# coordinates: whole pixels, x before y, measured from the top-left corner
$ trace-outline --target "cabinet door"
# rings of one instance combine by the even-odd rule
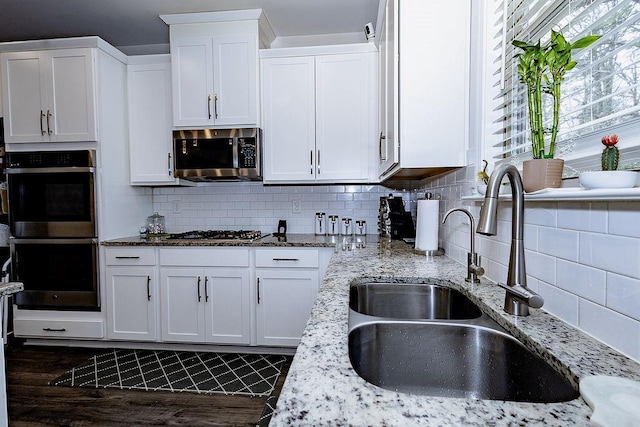
[[[60,142],[97,141],[95,81],[95,56],[92,48],[26,52],[14,52],[2,54],[3,104],[5,116],[5,140],[9,143],[34,142]]]
[[[172,79],[173,91],[173,126],[200,126],[213,124],[213,107],[212,46],[212,39],[208,37],[183,37],[171,39],[171,48]]]
[[[137,64],[128,66],[128,91],[130,150],[130,181],[132,185],[150,185],[175,184],[176,180],[173,174],[173,163],[171,97],[171,67],[170,62],[154,64]]]
[[[318,286],[318,270],[273,269],[275,270],[258,270],[257,275],[257,311],[256,315],[257,327],[257,345],[297,346],[310,316],[311,309],[316,297]]]
[[[263,117],[264,155],[264,181],[269,182],[288,182],[315,181],[315,175],[315,62],[313,57],[289,57],[285,58],[266,58],[262,60]]]
[[[161,297],[162,341],[201,342],[205,342],[204,305],[204,277],[202,269],[184,269],[162,268],[161,273]]]
[[[46,126],[43,115],[46,111],[46,106],[43,106],[43,98],[46,98],[46,75],[43,69],[46,65],[41,59],[41,52],[14,52],[0,54],[0,60],[2,67],[3,110],[5,115],[4,126],[5,141],[9,143],[24,142],[40,142],[45,140]]]
[[[205,273],[205,303],[206,333],[208,342],[228,344],[250,344],[251,337],[250,332],[250,286],[248,269],[207,269]]]
[[[376,120],[378,108],[376,102],[377,83],[375,79],[377,67],[376,54],[345,54],[316,56],[316,181],[334,182],[339,180],[364,181],[368,180],[370,149],[376,141],[377,127]]]
[[[257,92],[257,39],[255,35],[232,35],[228,36],[218,36],[213,39],[213,112],[215,125],[256,126],[258,121],[257,116],[258,107]]]
[[[397,30],[395,19],[397,12],[397,0],[388,0],[386,6],[380,37],[379,53],[380,111],[379,124],[380,128],[379,139],[379,175],[383,174],[399,162],[399,148],[396,133],[398,117],[397,113],[398,73],[397,50]]]
[[[158,298],[156,277],[154,267],[109,267],[106,271],[107,282],[106,287],[107,301],[104,305],[107,309],[107,338],[112,339],[121,339],[145,341],[151,341],[156,340],[156,322]]]
[[[51,142],[97,141],[96,110],[96,91],[94,75],[95,63],[95,53],[94,49],[69,49],[46,51],[48,64],[47,68],[50,80],[46,116],[45,120]]]

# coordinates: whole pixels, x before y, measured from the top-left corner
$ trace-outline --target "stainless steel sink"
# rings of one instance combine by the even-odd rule
[[[350,333],[348,340],[350,360],[357,373],[368,382],[385,389],[421,395],[545,403],[567,401],[577,398],[579,394],[571,385],[569,381],[550,367],[546,362],[531,352],[516,339],[508,334],[476,325],[440,322],[415,322],[377,321],[356,326]]]
[[[462,293],[448,287],[435,284],[370,283],[356,284],[350,288],[350,308],[358,313],[378,317],[400,319],[471,319],[478,318],[482,315],[482,311]]]

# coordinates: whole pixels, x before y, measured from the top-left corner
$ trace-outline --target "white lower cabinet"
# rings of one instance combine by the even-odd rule
[[[245,345],[296,347],[299,343],[317,294],[320,280],[329,261],[333,249],[289,247],[285,248],[272,248],[138,247],[105,248],[105,285],[106,295],[103,305],[107,320],[106,337],[113,340],[179,342],[184,343]],[[36,324],[18,319],[18,328],[32,326],[39,331],[59,331],[60,336],[84,336],[89,332],[71,331],[67,325]],[[99,331],[93,331],[88,336],[99,335]]]
[[[285,249],[256,249],[256,328],[258,345],[279,346],[297,346],[310,316],[311,309],[317,295],[319,280],[319,255],[317,249],[297,248],[287,248]]]
[[[318,285],[318,270],[298,270],[275,269],[257,271],[257,311],[256,316],[257,328],[257,344],[273,346],[297,346],[310,316],[311,309],[316,297]]]
[[[106,307],[107,329],[107,338],[143,341],[155,341],[157,337],[157,314],[159,298],[157,276],[155,262],[155,250],[151,248],[137,248],[119,247],[117,248],[106,248],[105,253],[106,273],[106,300],[102,305]]]
[[[169,248],[160,250],[161,314],[161,340],[166,341],[230,344],[251,344],[249,249],[229,249]]]
[[[249,287],[249,269],[206,269],[184,268],[161,268],[162,330],[162,341],[168,341],[231,344],[250,344]]]
[[[153,341],[157,339],[157,332],[156,322],[158,294],[155,267],[150,266],[142,267],[108,267],[106,288],[107,298],[107,338],[112,339],[129,339],[145,341]]]
[[[235,344],[250,344],[251,333],[250,320],[250,279],[248,270],[232,269],[210,269],[205,272],[205,324],[206,341],[211,342]]]

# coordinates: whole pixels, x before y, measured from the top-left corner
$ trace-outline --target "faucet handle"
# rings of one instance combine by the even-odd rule
[[[523,300],[529,307],[534,308],[540,308],[544,305],[544,300],[541,296],[527,288],[519,284],[511,286],[500,283],[497,284],[506,290],[510,294],[519,299]]]
[[[471,283],[479,283],[480,281],[477,277],[484,275],[485,271],[483,267],[482,268],[480,264],[481,257],[477,253],[469,252],[467,254],[467,276],[464,280]]]

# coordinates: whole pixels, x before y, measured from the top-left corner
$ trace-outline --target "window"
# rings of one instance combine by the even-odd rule
[[[573,58],[579,65],[567,73],[562,88],[560,127],[555,156],[565,159],[565,176],[571,176],[582,170],[600,169],[601,136],[615,133],[620,136],[619,148],[622,152],[621,168],[639,168],[640,162],[640,0],[494,0],[494,9],[490,10],[493,38],[492,48],[495,59],[492,85],[498,103],[497,109],[500,113],[494,124],[498,124],[497,138],[490,142],[490,154],[495,162],[511,162],[517,164],[531,157],[531,146],[528,126],[525,85],[519,82],[516,54],[520,51],[511,44],[514,39],[534,42],[540,39],[544,42],[548,40],[551,29],[560,31],[570,42],[591,34],[601,35],[600,39],[585,49],[572,51]],[[543,108],[552,108],[550,104]]]

